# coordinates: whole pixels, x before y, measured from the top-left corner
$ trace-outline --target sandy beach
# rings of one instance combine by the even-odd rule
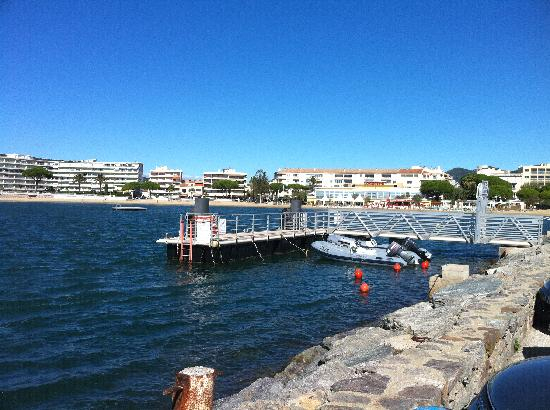
[[[193,206],[194,200],[172,200],[161,198],[131,200],[124,197],[110,197],[86,195],[31,196],[13,195],[0,195],[0,202],[29,202],[62,203],[99,203],[137,205],[182,206]],[[210,200],[210,206],[217,207],[233,207],[274,208],[282,209],[290,206],[287,204],[260,203],[248,202],[240,202],[224,200]],[[455,210],[415,209],[399,209],[395,208],[391,210],[406,212],[460,212]],[[550,209],[543,210],[528,210],[521,212],[521,214],[544,216],[550,217]],[[347,210],[345,209],[380,211],[385,209],[357,207],[333,207],[330,209],[336,209]],[[518,211],[494,210],[490,210],[491,213],[514,214],[520,214]],[[304,208],[311,209],[328,209],[324,206],[304,205]]]

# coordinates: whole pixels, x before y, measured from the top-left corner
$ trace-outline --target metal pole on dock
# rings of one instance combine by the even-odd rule
[[[193,220],[192,215],[188,222],[189,228],[189,253],[188,260],[190,265],[192,264],[193,254]]]
[[[201,366],[196,366],[183,369],[176,374],[176,378],[175,385],[164,390],[163,395],[172,395],[172,410],[212,410],[213,402],[214,380],[216,376],[216,372],[214,369]]]
[[[184,226],[184,221],[183,216],[184,215],[180,214],[180,250],[179,259],[180,263],[182,263],[184,259],[184,231],[185,233]]]

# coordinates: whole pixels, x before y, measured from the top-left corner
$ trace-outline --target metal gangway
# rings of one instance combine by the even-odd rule
[[[486,182],[478,185],[476,213],[412,212],[382,210],[339,211],[335,210],[304,212],[257,213],[224,215],[218,214],[197,214],[189,213],[182,218],[179,236],[162,238],[156,242],[171,245],[198,245],[216,247],[232,244],[258,242],[324,235],[335,233],[349,236],[370,237],[405,238],[508,246],[527,247],[542,243],[543,217],[517,214],[491,214],[486,212],[488,196],[488,186]]]

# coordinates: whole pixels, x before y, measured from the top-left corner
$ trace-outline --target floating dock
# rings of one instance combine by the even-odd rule
[[[162,238],[156,241],[167,246],[167,255],[170,259],[177,258],[182,262],[199,262],[222,263],[232,260],[253,257],[263,258],[263,256],[296,251],[307,255],[310,243],[333,233],[348,236],[367,238],[376,237],[401,238],[482,244],[492,244],[500,246],[528,247],[542,243],[543,217],[516,215],[487,214],[482,200],[476,213],[407,212],[385,211],[339,211],[303,212],[300,203],[292,202],[289,212],[222,215],[210,213],[207,199],[198,198],[193,212],[181,215],[179,234]]]

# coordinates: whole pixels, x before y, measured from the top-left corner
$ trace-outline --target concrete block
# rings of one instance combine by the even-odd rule
[[[449,264],[445,264],[447,265],[442,265],[442,276],[443,280],[449,284],[453,283],[457,283],[467,279],[469,276],[469,265]]]

